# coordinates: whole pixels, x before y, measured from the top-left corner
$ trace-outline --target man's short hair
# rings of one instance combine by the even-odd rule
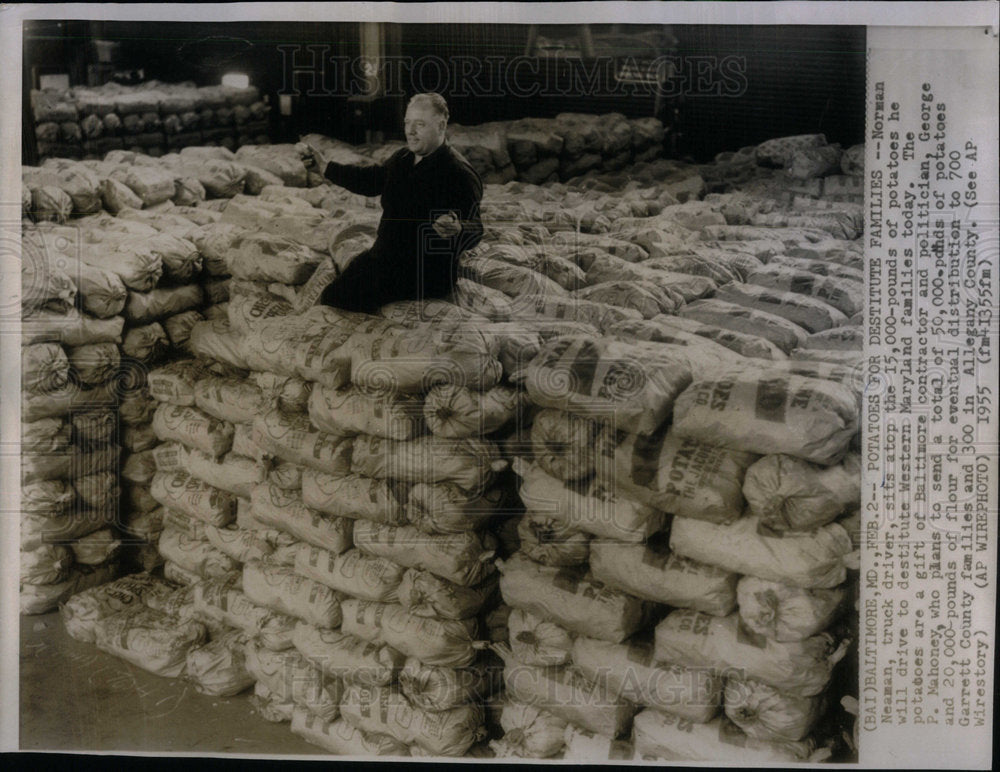
[[[432,92],[414,94],[409,101],[408,105],[425,105],[429,107],[436,113],[444,118],[447,123],[449,116],[449,112],[447,104],[444,98],[439,93]]]

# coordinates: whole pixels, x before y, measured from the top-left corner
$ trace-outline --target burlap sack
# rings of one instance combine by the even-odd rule
[[[832,636],[825,633],[797,642],[781,643],[758,635],[741,626],[738,615],[734,614],[724,618],[712,617],[687,609],[677,609],[656,626],[654,655],[657,659],[693,667],[706,667],[754,678],[785,692],[804,697],[820,694],[827,687],[834,665],[846,654],[847,642],[836,643]]]
[[[682,437],[695,438],[752,453],[784,453],[824,465],[829,465],[841,460],[858,428],[859,412],[854,395],[844,385],[777,372],[770,376],[751,371],[733,372],[722,377],[695,382],[676,399],[672,431]]]
[[[492,559],[496,551],[490,548],[490,539],[473,532],[439,535],[429,535],[409,526],[392,526],[358,519],[354,524],[354,542],[365,553],[386,558],[400,565],[428,571],[447,580],[466,587],[478,584],[493,570]]]
[[[737,596],[741,621],[747,627],[757,633],[783,642],[804,640],[827,629],[842,610],[846,594],[844,587],[807,589],[744,575],[737,586]]]
[[[673,714],[647,708],[635,717],[634,744],[636,753],[643,758],[653,760],[711,762],[715,763],[773,765],[805,762],[814,757],[815,745],[812,741],[776,743],[752,739],[724,716],[704,724],[694,724]]]
[[[179,623],[176,619],[144,606],[122,611],[100,619],[94,625],[95,641],[98,648],[159,676],[170,678],[180,676],[185,667],[187,653],[195,646],[202,644],[206,638],[206,628],[198,622]]]
[[[861,479],[860,456],[850,452],[840,464],[823,467],[789,455],[775,454],[764,456],[747,470],[743,490],[752,513],[760,518],[762,524],[773,531],[808,531],[827,524],[851,509],[859,506]]]
[[[644,636],[619,644],[610,643],[579,635],[574,641],[572,648],[572,662],[584,676],[594,682],[605,684],[613,697],[623,697],[637,705],[665,710],[694,723],[706,723],[718,714],[723,701],[723,679],[707,669],[691,668],[659,661],[654,656],[652,641]]]
[[[676,607],[689,607],[717,616],[724,616],[735,610],[737,574],[681,557],[660,546],[622,543],[596,538],[590,545],[590,569],[596,579],[611,587],[643,599]]]
[[[254,488],[250,496],[253,519],[259,524],[285,532],[304,542],[337,554],[345,552],[353,546],[354,521],[349,518],[335,516],[309,509],[304,505],[298,492],[283,490],[269,483],[262,483]]]
[[[308,742],[338,756],[389,757],[409,757],[409,750],[406,744],[389,735],[363,731],[354,727],[343,718],[332,721],[323,719],[301,706],[295,706],[291,715],[291,731]]]
[[[395,679],[405,659],[401,653],[388,646],[380,646],[340,631],[323,629],[300,621],[295,626],[293,641],[296,650],[304,657],[327,675],[345,682],[379,686],[388,685]]]
[[[328,677],[294,649],[278,652],[271,651],[251,640],[245,646],[246,668],[257,681],[265,684],[270,692],[283,702],[291,702],[308,710],[322,719],[333,720],[339,716],[339,705],[344,692],[343,682],[338,679]]]
[[[387,687],[370,687],[355,685],[348,688],[341,706],[344,720],[363,731],[389,735],[408,745],[416,745],[433,755],[461,757],[470,746],[484,736],[482,708],[477,705],[465,705],[440,712],[432,712],[414,708],[400,691]]]
[[[757,459],[753,454],[678,436],[674,430],[660,431],[651,435],[626,434],[613,449],[614,477],[606,480],[606,484],[614,484],[621,495],[631,496],[648,506],[686,518],[694,518],[715,522],[727,522],[739,517],[743,510],[742,484],[746,469]]]
[[[383,602],[396,602],[398,589],[405,569],[387,559],[369,556],[356,549],[337,554],[301,542],[297,547],[295,559],[295,568],[298,573],[354,598]]]
[[[579,568],[549,568],[536,563],[523,556],[516,554],[501,566],[500,588],[505,603],[514,608],[520,608],[537,616],[551,620],[572,631],[614,642],[620,642],[642,627],[647,620],[649,605],[639,599],[609,588],[587,577]]]
[[[856,560],[849,535],[841,525],[835,522],[806,533],[762,531],[757,517],[745,516],[729,524],[717,524],[685,518],[674,519],[670,538],[671,548],[679,554],[726,570],[808,589],[835,587],[845,580],[847,567],[854,565]]]
[[[280,566],[264,561],[251,561],[243,566],[243,590],[251,601],[284,614],[292,616],[320,627],[332,629],[338,627],[342,619],[339,594],[331,589],[298,574],[291,568]]]

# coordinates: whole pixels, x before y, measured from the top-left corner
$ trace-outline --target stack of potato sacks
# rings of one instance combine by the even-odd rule
[[[504,502],[494,479],[501,466],[496,445],[482,437],[515,420],[519,403],[514,389],[498,386],[502,372],[495,341],[415,320],[405,307],[394,311],[399,321],[314,309],[299,317],[288,313],[331,242],[337,255],[350,256],[365,247],[371,230],[334,222],[307,202],[308,191],[287,189],[254,199],[238,195],[226,201],[221,216],[190,229],[188,240],[203,258],[205,275],[231,273],[228,302],[206,307],[207,320],[193,319],[185,342],[168,338],[174,359],[150,370],[143,392],[156,401],[149,425],[159,445],[137,451],[124,472],[138,500],[148,498],[163,508],[145,513],[150,533],[161,523],[157,542],[166,578],[183,586],[166,601],[163,587],[120,587],[119,595],[157,604],[129,629],[138,637],[129,649],[106,636],[124,610],[109,614],[108,591],[69,604],[66,616],[81,621],[80,636],[163,675],[184,672],[212,695],[245,688],[247,676],[255,681],[260,712],[274,719],[296,718],[294,729],[339,752],[462,754],[483,735],[484,644],[479,642],[481,611],[495,591],[493,540],[487,529]],[[184,207],[120,211],[153,227],[179,227]],[[174,655],[158,657],[142,651],[142,636],[164,635],[178,613],[185,624],[169,635]],[[372,726],[368,714],[373,700],[394,700],[386,726]],[[196,661],[177,671],[183,643]],[[424,723],[406,723],[409,710],[416,710]],[[331,724],[343,708],[344,721]]]
[[[117,228],[149,227],[194,244],[201,259],[202,318],[189,316],[182,335],[163,334],[174,359],[133,380],[121,411],[129,447],[145,455],[128,499],[164,507],[145,520],[174,586],[140,577],[86,593],[64,613],[81,636],[164,675],[185,672],[207,694],[237,693],[254,681],[258,710],[335,753],[460,755],[483,750],[485,641],[504,639],[506,701],[491,715],[505,731],[493,751],[516,756],[624,754],[722,759],[733,742],[744,742],[770,760],[808,757],[820,693],[843,642],[821,632],[839,605],[848,544],[839,522],[858,498],[856,473],[837,462],[857,421],[858,322],[859,221],[855,200],[822,195],[836,175],[802,185],[783,168],[758,164],[740,185],[712,183],[694,167],[662,159],[540,187],[521,183],[488,186],[485,243],[468,257],[452,301],[390,303],[376,318],[314,307],[320,280],[370,244],[377,216],[370,201],[316,183],[288,145],[227,155],[225,149],[192,149],[158,160],[113,155],[102,179],[109,200],[145,195],[168,178],[175,196],[158,204],[120,207]],[[686,624],[713,635],[696,658],[676,640]],[[136,646],[122,648],[120,611],[137,604],[152,610],[127,627]],[[509,518],[502,492],[517,485],[527,514]],[[741,641],[763,631],[764,647],[726,649],[734,624]],[[776,710],[757,720],[747,706],[759,698]],[[517,479],[502,479],[498,454],[514,462]],[[504,606],[491,596],[499,555]],[[782,671],[794,646],[805,647],[807,658]],[[811,446],[802,422],[815,419],[819,450]],[[697,412],[703,403],[720,407],[722,422]],[[768,629],[759,606],[767,605],[781,624]],[[365,156],[330,142],[346,162]],[[137,303],[161,280],[148,285],[131,287]],[[676,740],[671,715],[694,745]],[[798,141],[776,143],[794,158]],[[727,550],[733,533],[749,548]],[[714,529],[707,549],[698,529]],[[742,413],[758,396],[763,410]],[[142,642],[170,638],[161,650]]]
[[[165,385],[150,375],[167,361],[185,353],[193,324],[204,319],[203,311],[225,291],[224,280],[216,278],[212,263],[204,258],[198,245],[188,237],[200,227],[219,218],[218,212],[191,206],[205,198],[205,190],[196,178],[176,178],[158,167],[125,164],[132,159],[124,158],[122,166],[129,169],[126,178],[140,199],[118,209],[112,227],[124,227],[141,240],[141,252],[160,265],[159,277],[144,290],[130,286],[125,310],[126,328],[122,349],[128,365],[128,389],[120,403],[120,416],[127,453],[121,468],[123,488],[128,505],[124,524],[133,541],[126,551],[133,570],[151,570],[163,562],[156,546],[163,526],[163,510],[151,490],[156,467],[157,421],[163,421],[154,392]]]
[[[124,452],[120,461],[124,486],[121,524],[130,537],[126,558],[131,567],[148,569],[158,565],[158,552],[149,544],[156,540],[160,525],[159,513],[149,490],[152,474],[151,449],[156,441],[151,425],[156,404],[148,392],[147,371],[172,351],[183,351],[193,322],[203,319],[199,310],[217,288],[198,284],[204,262],[196,245],[184,236],[199,225],[219,218],[218,212],[189,206],[205,199],[206,191],[197,177],[165,169],[162,161],[126,152],[110,152],[103,162],[81,162],[74,167],[94,180],[106,212],[72,222],[83,265],[102,280],[92,280],[102,306],[94,313],[114,311],[123,315],[126,324],[120,336],[120,357],[116,396]],[[227,181],[210,178],[204,163],[199,171],[209,184]],[[232,174],[242,184],[243,170],[234,169]]]
[[[32,90],[31,97],[38,151],[42,158],[100,158],[114,150],[141,152],[154,157],[189,146],[221,146],[233,150],[242,145],[267,143],[269,131],[267,116],[269,108],[256,87],[198,86],[191,82],[171,84],[150,80],[134,87],[110,82],[98,87],[77,86],[67,90]]]
[[[196,245],[182,237],[221,216],[210,208],[191,209],[206,196],[203,179],[214,195],[234,195],[253,174],[283,185],[281,179],[257,167],[226,163],[222,149],[188,151],[210,153],[217,166],[185,156],[169,171],[162,167],[165,160],[114,151],[102,162],[47,161],[40,167],[25,167],[23,177],[25,333],[25,379],[26,512],[65,517],[48,523],[43,535],[37,528],[26,531],[26,549],[57,538],[67,543],[94,530],[85,543],[75,543],[76,569],[68,570],[66,546],[47,548],[60,567],[44,572],[39,552],[24,561],[31,588],[47,577],[46,593],[25,606],[43,611],[54,606],[59,587],[78,587],[64,583],[116,551],[118,540],[102,526],[120,525],[128,538],[128,567],[151,568],[159,562],[155,546],[134,548],[133,542],[155,541],[161,524],[148,484],[151,479],[148,451],[156,441],[151,424],[155,404],[147,390],[146,371],[169,351],[184,351],[191,325],[203,317],[193,308],[224,299],[225,282],[210,277],[203,287],[192,282],[201,272],[202,258]],[[118,466],[127,481],[119,509]],[[66,491],[55,479],[75,480],[76,490]],[[66,421],[35,422],[69,413]],[[210,263],[209,274],[219,273],[219,262]],[[74,446],[65,444],[72,432]],[[184,173],[195,165],[193,177]],[[114,444],[123,446],[120,458]]]
[[[113,197],[106,196],[105,207],[119,215],[103,225],[106,232],[137,231],[143,240],[106,256],[107,263],[121,274],[136,269],[120,299],[130,323],[123,345],[128,366],[119,406],[126,445],[132,452],[122,467],[127,493],[125,530],[144,542],[131,566],[148,570],[74,596],[61,609],[68,633],[161,676],[189,678],[202,693],[223,697],[244,691],[256,682],[245,667],[244,648],[249,635],[290,647],[294,619],[253,605],[240,596],[229,602],[230,583],[204,588],[205,579],[239,579],[243,563],[285,547],[285,562],[291,562],[291,537],[276,531],[255,532],[232,527],[239,503],[246,519],[252,486],[264,481],[268,468],[246,433],[234,437],[234,423],[246,428],[262,407],[241,357],[211,348],[216,321],[226,326],[230,278],[227,257],[234,235],[250,236],[246,228],[220,223],[222,206],[249,187],[273,183],[305,184],[309,179],[296,155],[297,168],[280,146],[253,159],[278,173],[237,162],[225,149],[191,148],[174,159],[110,154],[95,170]],[[165,580],[147,572],[160,563]],[[203,589],[196,607],[195,586]],[[197,361],[190,352],[203,353]]]
[[[495,593],[494,539],[487,529],[504,500],[495,479],[502,466],[496,444],[483,437],[516,417],[516,393],[499,385],[500,365],[480,335],[422,325],[409,329],[386,319],[348,315],[317,307],[302,317],[278,317],[251,327],[247,335],[248,364],[283,375],[292,370],[312,383],[306,414],[272,409],[254,420],[254,439],[285,463],[300,465],[299,485],[288,490],[268,482],[254,490],[250,512],[256,520],[275,527],[293,528],[299,543],[293,567],[279,571],[294,586],[303,584],[332,598],[329,613],[300,615],[292,639],[297,653],[333,679],[342,721],[323,725],[334,716],[300,704],[293,717],[293,730],[337,753],[361,752],[346,740],[359,732],[383,752],[460,757],[483,736],[484,642],[480,642],[483,611]],[[277,586],[279,569],[263,563],[244,568],[244,592],[260,603],[287,606],[289,591]],[[320,517],[330,535],[317,534],[316,519]]]
[[[521,551],[502,566],[501,591],[510,608],[503,739],[493,746],[502,755],[541,757],[559,754],[585,759],[614,758],[625,750],[614,741],[632,736],[636,755],[666,759],[790,761],[808,759],[816,749],[808,735],[827,707],[823,693],[848,643],[825,631],[846,604],[845,581],[853,547],[848,528],[836,521],[858,505],[860,470],[855,456],[843,457],[858,425],[856,394],[842,384],[776,368],[702,364],[697,343],[681,353],[593,338],[558,341],[527,367],[528,397],[547,408],[536,416],[531,431],[533,459],[519,460],[520,492],[528,512],[520,525]],[[622,401],[616,410],[607,398],[617,392]]]
[[[90,221],[101,206],[100,196],[85,174],[64,162],[58,162],[30,171],[24,183],[33,204],[22,212],[36,222],[22,220],[22,357],[21,610],[25,613],[45,613],[74,593],[112,579],[117,574],[119,493],[117,470],[120,450],[116,412],[125,291],[117,277],[87,262],[90,253],[79,229],[57,224],[67,216],[79,215],[79,222]],[[46,200],[62,204],[46,208]]]
[[[637,315],[623,319],[597,318],[603,333],[547,343],[521,374],[530,400],[545,409],[535,416],[525,456],[516,463],[527,513],[521,524],[522,550],[502,567],[501,589],[510,614],[502,740],[493,744],[498,754],[524,757],[629,758],[782,762],[820,758],[828,752],[810,735],[827,709],[831,673],[850,645],[834,621],[853,598],[845,582],[854,561],[861,469],[850,446],[858,437],[861,275],[858,232],[854,202],[774,200],[734,191],[664,208],[661,216],[618,226],[650,256],[639,260],[577,250],[591,288],[619,276],[633,285],[602,293],[607,302]],[[640,290],[646,280],[680,294],[672,311],[658,310]]]
[[[465,331],[416,316],[406,303],[386,312],[387,318],[350,314],[316,306],[300,316],[288,315],[288,301],[299,302],[312,290],[300,285],[311,269],[293,277],[284,273],[288,259],[247,261],[245,252],[234,255],[233,272],[266,287],[270,294],[239,286],[262,320],[235,314],[236,292],[230,303],[230,325],[239,329],[248,368],[268,381],[278,400],[254,419],[251,437],[279,465],[251,495],[250,514],[255,522],[288,531],[296,540],[293,565],[280,567],[266,560],[244,566],[243,589],[252,602],[296,614],[292,652],[278,655],[261,645],[247,659],[253,674],[283,701],[258,693],[264,715],[286,716],[288,687],[268,676],[274,662],[287,661],[325,681],[329,700],[294,700],[292,731],[338,754],[461,756],[484,736],[483,697],[487,684],[483,615],[497,589],[492,561],[496,544],[489,529],[505,502],[496,477],[503,465],[496,444],[486,437],[517,418],[517,392],[499,385],[502,372],[495,345],[476,330]],[[335,262],[360,252],[372,238],[346,216],[329,237]],[[299,592],[315,598],[318,609],[295,600]]]
[[[649,162],[660,157],[663,151],[664,126],[657,118],[629,119],[618,113],[599,115],[565,113],[552,118],[530,118],[465,126],[453,123],[448,126],[448,142],[465,157],[487,185],[501,185],[515,180],[536,185],[568,180],[589,172],[596,173],[620,170],[631,164]],[[359,153],[379,162],[402,147],[403,143],[391,142],[380,145],[356,147],[316,135],[310,135],[302,139],[311,145],[322,141],[331,159],[347,163]]]

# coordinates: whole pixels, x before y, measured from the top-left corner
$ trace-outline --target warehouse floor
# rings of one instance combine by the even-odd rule
[[[290,732],[289,725],[268,723],[251,711],[250,691],[234,698],[218,698],[201,695],[181,679],[168,679],[155,676],[68,636],[57,612],[39,616],[20,617],[20,746],[22,750],[78,750],[261,754],[318,754],[323,752]]]

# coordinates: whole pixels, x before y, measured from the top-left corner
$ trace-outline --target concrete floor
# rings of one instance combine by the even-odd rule
[[[20,746],[22,750],[76,750],[254,754],[300,754],[321,755],[323,751],[292,734],[287,723],[273,725],[251,711],[249,692],[230,698],[216,698],[199,694],[184,680],[160,678],[68,636],[57,613],[37,616],[22,616],[20,620]]]

